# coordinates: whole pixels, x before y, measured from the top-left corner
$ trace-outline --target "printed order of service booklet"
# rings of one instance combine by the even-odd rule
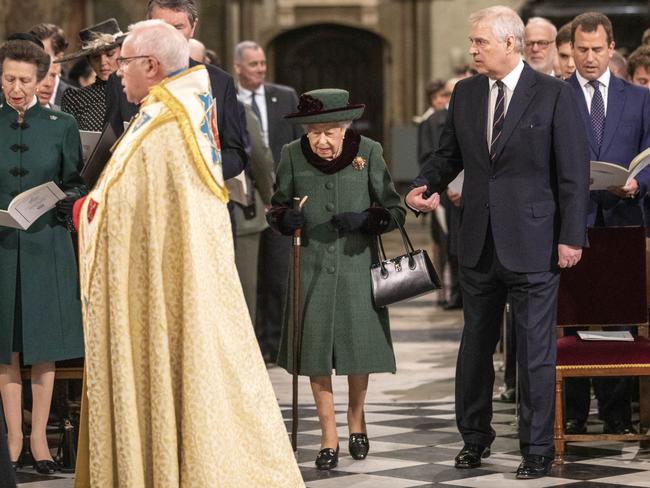
[[[67,196],[55,183],[50,181],[22,192],[13,199],[10,203],[7,210],[0,210],[0,226],[26,230],[39,218],[48,211],[54,208],[56,203]]]
[[[609,187],[620,187],[625,185],[650,163],[650,148],[647,148],[633,159],[627,169],[620,165],[612,163],[597,161],[591,161],[590,168],[590,190],[605,190]]]

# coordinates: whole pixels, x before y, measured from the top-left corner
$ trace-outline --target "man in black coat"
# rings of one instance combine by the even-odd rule
[[[244,170],[248,162],[248,158],[245,151],[243,117],[237,103],[237,95],[232,77],[224,71],[211,65],[205,65],[209,74],[213,96],[216,100],[217,110],[217,125],[219,130],[224,180],[236,176]],[[188,40],[192,37],[198,22],[198,9],[194,0],[149,0],[147,8],[147,17],[151,19],[158,19],[163,20],[182,32]],[[109,77],[106,89],[107,111],[107,119],[118,137],[124,132],[124,122],[128,122],[137,112],[137,105],[128,102],[123,92],[120,78],[114,74]],[[200,63],[190,60],[190,68]]]
[[[537,478],[548,474],[553,460],[554,393],[556,348],[554,331],[560,268],[573,267],[581,258],[582,248],[586,243],[586,219],[589,178],[589,149],[571,86],[559,80],[536,72],[522,61],[524,24],[515,12],[505,7],[491,7],[470,15],[470,52],[479,75],[458,82],[451,99],[448,116],[438,150],[426,163],[406,197],[406,203],[419,213],[434,210],[439,202],[439,194],[461,170],[465,170],[459,239],[459,263],[465,322],[456,371],[456,419],[465,445],[455,459],[456,468],[474,468],[480,466],[482,457],[487,457],[495,434],[491,426],[494,373],[492,358],[498,340],[506,296],[510,297],[516,330],[521,396],[520,443],[523,460],[516,472],[519,479]]]

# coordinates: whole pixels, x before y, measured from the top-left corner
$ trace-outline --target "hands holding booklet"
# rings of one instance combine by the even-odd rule
[[[628,168],[617,164],[599,161],[591,161],[590,170],[590,190],[609,190],[614,187],[616,188],[627,187],[631,180],[635,178],[650,162],[650,147],[636,156],[630,163]]]
[[[7,210],[0,210],[0,226],[26,230],[45,213],[54,208],[57,202],[66,198],[66,195],[54,182],[50,181],[22,192],[13,199],[10,203]]]

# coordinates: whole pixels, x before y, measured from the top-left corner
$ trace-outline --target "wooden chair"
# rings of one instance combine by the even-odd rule
[[[563,463],[567,442],[582,442],[598,440],[615,441],[640,441],[643,448],[650,446],[650,340],[648,336],[648,302],[646,278],[646,246],[645,229],[641,227],[589,228],[590,247],[585,249],[580,263],[573,268],[562,271],[558,299],[558,329],[556,375],[556,408],[554,434],[556,463]],[[568,435],[564,432],[563,386],[565,377],[592,377],[596,376],[640,376],[640,430],[638,435],[598,434]],[[585,341],[576,336],[564,336],[564,327],[597,327],[638,327],[638,334],[633,342],[603,341]]]

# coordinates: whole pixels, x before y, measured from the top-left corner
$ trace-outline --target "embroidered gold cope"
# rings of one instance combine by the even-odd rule
[[[218,488],[287,488],[304,486],[252,327],[235,266],[231,228],[221,170],[214,110],[206,68],[199,66],[168,79],[153,88],[81,210],[79,236],[81,285],[86,353],[85,386],[75,488]]]

